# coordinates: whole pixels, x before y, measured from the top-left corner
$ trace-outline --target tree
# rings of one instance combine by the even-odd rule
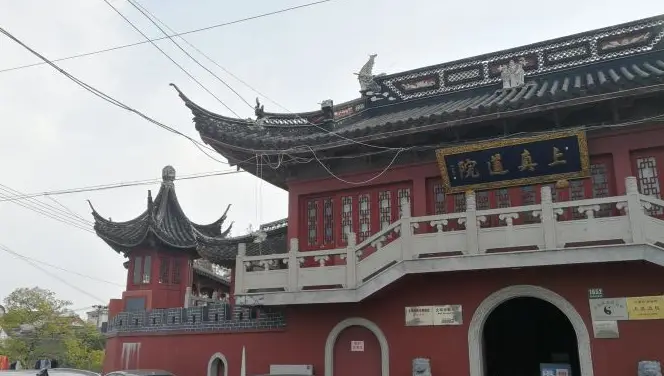
[[[33,365],[37,360],[45,358],[58,360],[62,366],[100,371],[103,358],[104,338],[94,325],[87,324],[72,312],[66,309],[72,304],[68,301],[58,299],[52,291],[35,287],[33,288],[18,288],[5,298],[6,314],[0,317],[0,325],[10,337],[0,345],[0,352],[14,360],[19,360],[27,366]]]

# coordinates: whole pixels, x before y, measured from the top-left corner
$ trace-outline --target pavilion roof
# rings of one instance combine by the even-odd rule
[[[97,234],[101,238],[115,250],[126,255],[134,249],[148,242],[159,242],[171,248],[178,249],[196,254],[197,242],[196,238],[198,234],[222,239],[226,237],[230,231],[232,225],[225,229],[223,227],[230,205],[226,209],[220,218],[212,223],[203,225],[191,222],[182,210],[176,194],[174,185],[175,171],[173,167],[167,165],[162,172],[162,181],[159,191],[153,201],[150,191],[148,191],[148,200],[146,210],[134,219],[122,222],[115,222],[100,215],[90,203],[95,221],[94,228]]]

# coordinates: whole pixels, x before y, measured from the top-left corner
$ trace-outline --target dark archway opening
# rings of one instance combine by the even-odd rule
[[[496,308],[488,317],[483,330],[485,376],[540,376],[540,363],[555,363],[569,364],[571,368],[571,376],[580,376],[580,369],[576,334],[571,323],[564,313],[552,304],[540,299],[528,297],[521,297],[508,300]]]
[[[211,369],[209,374],[212,376],[225,376],[225,368],[224,364],[222,360],[218,358],[216,358],[213,362],[211,366]]]

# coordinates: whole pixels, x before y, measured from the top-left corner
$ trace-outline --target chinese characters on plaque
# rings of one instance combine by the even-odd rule
[[[406,307],[405,310],[405,326],[432,326],[455,325],[462,325],[462,309],[461,305],[441,305],[439,306],[428,306]]]
[[[564,132],[533,137],[508,139],[470,144],[437,150],[437,157],[445,189],[450,193],[462,192],[471,189],[489,189],[520,185],[535,184],[560,180],[580,178],[589,176],[589,159],[585,132]]]
[[[651,320],[664,319],[664,296],[621,297],[617,298],[603,298],[603,294],[590,294],[589,303],[595,338],[619,338],[619,329],[618,325],[619,321],[634,320]]]

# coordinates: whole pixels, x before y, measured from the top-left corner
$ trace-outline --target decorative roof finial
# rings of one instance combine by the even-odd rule
[[[371,54],[368,61],[364,64],[359,73],[355,73],[358,77],[359,82],[361,87],[360,91],[361,93],[370,95],[373,93],[380,91],[380,85],[376,83],[375,78],[385,74],[381,74],[376,76],[372,73],[375,60],[377,54]]]
[[[176,174],[175,168],[169,165],[165,166],[162,170],[162,180],[165,182],[172,182],[175,180]]]
[[[264,105],[261,104],[258,97],[256,97],[256,105],[254,109],[255,109],[255,115],[257,119],[260,119],[264,117],[265,115],[264,109]]]

